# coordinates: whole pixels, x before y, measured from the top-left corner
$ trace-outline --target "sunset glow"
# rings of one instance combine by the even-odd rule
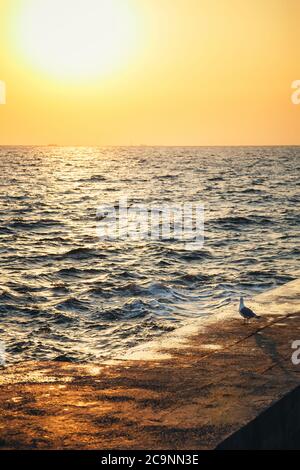
[[[31,0],[23,5],[19,12],[15,27],[17,31],[17,40],[19,49],[26,59],[28,59],[34,68],[39,68],[46,72],[59,78],[76,79],[83,77],[89,78],[109,72],[113,69],[123,65],[134,48],[136,29],[135,19],[132,11],[127,8],[124,2],[117,0],[63,0]]]
[[[300,128],[300,106],[293,104],[291,83],[300,79],[298,36],[300,12],[299,0],[255,0],[251,2],[230,0],[0,0],[0,78],[6,85],[6,105],[0,107],[0,144],[120,145],[240,145],[299,144]]]

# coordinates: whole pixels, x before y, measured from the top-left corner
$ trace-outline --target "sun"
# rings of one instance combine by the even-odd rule
[[[34,66],[56,77],[71,79],[81,79],[92,78],[112,71],[127,64],[137,44],[137,19],[132,6],[127,0],[26,0],[18,12],[16,23],[16,34],[18,46],[24,58]]]

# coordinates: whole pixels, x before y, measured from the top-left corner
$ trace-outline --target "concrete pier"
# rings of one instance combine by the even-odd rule
[[[175,333],[167,335],[158,342],[137,348],[125,357],[110,363],[81,365],[68,363],[32,362],[0,368],[0,449],[180,449],[251,449],[300,448],[300,366],[292,363],[292,343],[300,338],[300,281],[296,280],[278,288],[265,292],[246,303],[263,317],[245,325],[237,313],[237,306],[227,307],[212,317],[200,319]]]

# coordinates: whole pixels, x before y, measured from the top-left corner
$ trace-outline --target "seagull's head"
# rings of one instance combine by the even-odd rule
[[[240,298],[240,305],[243,305],[244,304],[244,300],[242,296]]]

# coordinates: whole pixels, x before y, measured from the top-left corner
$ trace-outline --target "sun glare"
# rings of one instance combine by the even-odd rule
[[[35,66],[48,73],[57,77],[71,79],[92,78],[112,71],[128,63],[137,43],[137,19],[132,8],[126,0],[30,0],[25,2],[19,12],[16,25],[16,37],[23,56]]]

